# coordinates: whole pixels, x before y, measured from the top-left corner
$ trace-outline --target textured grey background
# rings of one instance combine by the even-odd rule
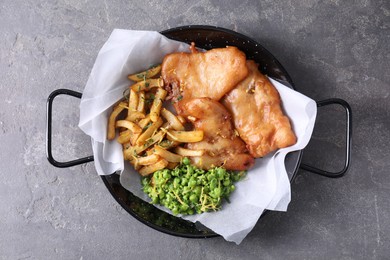
[[[390,259],[390,154],[389,150],[390,132],[390,63],[389,31],[390,23],[390,1],[357,0],[353,1],[330,0],[274,1],[224,1],[216,0],[186,1],[122,1],[88,0],[44,1],[1,0],[0,5],[0,163],[0,259],[284,259]],[[260,221],[240,246],[226,242],[222,238],[195,240],[173,237],[153,230],[137,221],[120,208],[108,192],[90,164],[69,169],[57,169],[48,164],[45,155],[45,101],[50,92],[59,87],[82,91],[99,50],[114,28],[160,30],[188,24],[215,25],[235,30],[252,37],[272,52],[288,70],[300,91],[316,100],[337,97],[347,100],[352,106],[354,117],[354,133],[352,163],[349,173],[342,179],[328,179],[301,170],[292,185],[292,200],[287,213],[272,213]],[[312,143],[305,154],[304,161],[329,169],[338,170],[342,165],[344,115],[341,109],[324,107],[320,112]],[[77,128],[78,100],[62,97],[56,103],[54,141],[56,158],[65,160],[90,154],[89,141]]]

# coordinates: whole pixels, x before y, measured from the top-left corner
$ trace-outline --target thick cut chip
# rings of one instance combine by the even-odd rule
[[[145,176],[149,175],[153,173],[158,170],[165,169],[169,162],[164,159],[160,159],[160,160],[155,163],[156,164],[148,165],[143,167],[138,171],[140,175]]]
[[[160,147],[161,146],[156,145],[153,150],[153,152],[163,158],[169,162],[179,162],[182,160],[182,156],[171,152],[165,149]]]
[[[126,108],[126,104],[125,102],[121,102],[116,106],[110,115],[108,123],[107,132],[107,138],[108,140],[112,140],[114,139],[116,134],[115,129],[116,120],[118,115]]]
[[[214,100],[219,100],[249,74],[246,65],[246,55],[236,47],[227,47],[225,48],[217,48],[204,52],[182,53],[174,53],[166,55],[162,64],[162,77],[164,81],[164,86],[169,93],[168,98],[172,98],[176,110],[179,115],[184,111],[181,105],[190,99],[194,98],[207,97]]]
[[[222,102],[232,115],[234,124],[240,136],[245,142],[252,156],[256,157],[262,157],[279,148],[287,147],[296,143],[296,137],[291,127],[288,117],[283,114],[279,93],[269,80],[264,75],[259,72],[257,64],[253,61],[248,61],[247,66],[249,70],[249,75],[230,92],[225,96]]]
[[[159,73],[160,73],[161,69],[161,65],[157,65],[145,71],[134,74],[128,76],[128,79],[138,82],[147,79],[151,78],[155,76]]]

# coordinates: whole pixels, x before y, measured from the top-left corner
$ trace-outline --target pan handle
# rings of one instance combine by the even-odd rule
[[[317,107],[320,107],[328,105],[336,104],[340,105],[345,109],[346,113],[346,141],[345,158],[344,167],[341,171],[337,172],[331,172],[327,171],[305,164],[301,164],[300,168],[314,173],[328,177],[335,178],[341,177],[347,172],[350,165],[351,150],[352,128],[352,111],[350,105],[344,100],[336,98],[331,98],[333,99],[329,99],[317,102]]]
[[[93,161],[94,160],[93,156],[90,156],[65,162],[60,162],[54,159],[52,155],[52,107],[55,97],[62,94],[71,96],[81,98],[82,93],[67,89],[57,89],[50,94],[47,100],[47,114],[46,137],[46,153],[48,161],[54,166],[61,168],[65,168],[74,166]]]

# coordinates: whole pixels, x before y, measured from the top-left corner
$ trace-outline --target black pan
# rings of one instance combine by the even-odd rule
[[[233,31],[222,28],[209,26],[184,26],[163,31],[162,34],[172,39],[188,43],[195,42],[197,47],[207,49],[230,46],[235,46],[246,53],[248,59],[254,59],[259,65],[260,70],[265,74],[279,81],[289,87],[295,89],[294,83],[288,73],[272,54],[257,42],[246,36]],[[114,174],[107,176],[101,176],[101,177],[107,188],[119,204],[131,215],[143,223],[155,229],[165,233],[177,236],[193,238],[202,238],[218,236],[218,235],[204,227],[166,213],[156,208],[152,205],[138,198],[121,186],[119,180],[119,175]],[[349,168],[350,160],[351,139],[352,131],[352,118],[351,109],[346,101],[339,99],[330,99],[322,101],[316,103],[318,107],[331,104],[338,104],[344,107],[347,116],[346,133],[346,152],[344,168],[338,172],[329,172],[307,165],[301,164],[302,151],[296,151],[289,153],[286,157],[285,164],[290,183],[294,178],[299,168],[302,168],[327,177],[342,177]],[[52,155],[51,146],[52,104],[54,99],[57,95],[64,94],[76,97],[81,98],[81,93],[66,89],[59,89],[52,92],[48,98],[47,107],[47,157],[50,163],[57,167],[69,167],[93,161],[93,157],[91,156],[67,162],[59,162],[54,159]]]

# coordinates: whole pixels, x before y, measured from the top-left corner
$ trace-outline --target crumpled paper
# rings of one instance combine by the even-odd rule
[[[123,97],[123,91],[130,85],[126,75],[144,70],[155,64],[161,63],[166,54],[179,51],[188,52],[190,48],[187,44],[169,39],[157,32],[124,30],[115,29],[100,51],[98,55],[83,93],[80,105],[80,119],[79,126],[85,133],[91,137],[96,170],[99,175],[108,175],[116,172],[120,174],[120,180],[123,187],[142,199],[149,201],[141,189],[140,177],[129,164],[124,164],[121,145],[114,141],[106,140],[107,121],[113,104]],[[285,155],[290,152],[303,149],[310,140],[314,125],[317,109],[315,101],[271,79],[271,81],[278,90],[282,100],[284,110],[290,119],[295,133],[298,139],[296,144],[288,148],[280,149],[273,154],[261,159],[257,159],[254,167],[248,173],[244,180],[237,183],[235,192],[230,196],[231,203],[225,203],[221,211],[182,217],[193,222],[198,221],[205,226],[224,237],[227,241],[231,241],[239,244],[253,228],[265,209],[281,211],[286,211],[291,198],[290,185],[284,163]]]

